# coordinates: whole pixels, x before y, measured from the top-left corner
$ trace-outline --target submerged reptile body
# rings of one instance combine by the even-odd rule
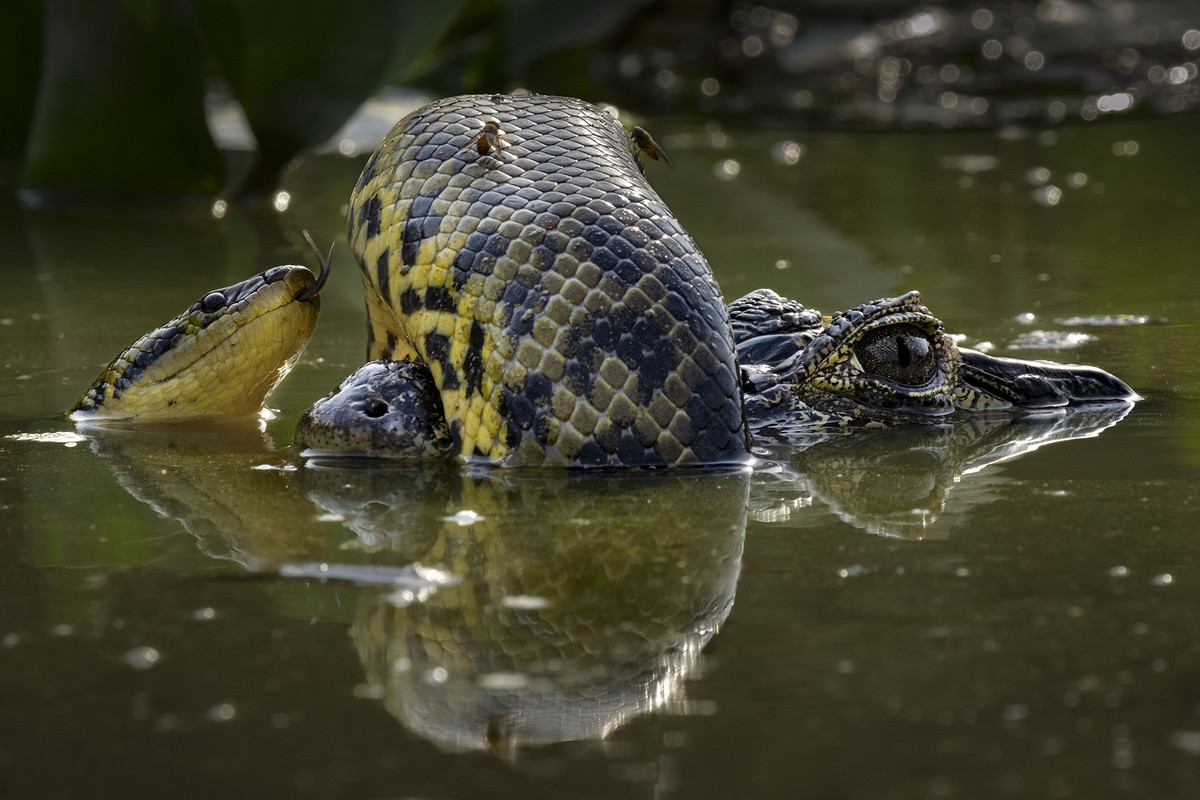
[[[574,99],[531,95],[475,95],[438,101],[401,120],[367,164],[351,199],[348,222],[351,247],[362,267],[369,321],[368,358],[416,361],[429,366],[457,452],[508,464],[647,465],[736,462],[746,458],[748,442],[733,341],[726,309],[708,264],[688,234],[641,175],[627,131],[602,109]]]

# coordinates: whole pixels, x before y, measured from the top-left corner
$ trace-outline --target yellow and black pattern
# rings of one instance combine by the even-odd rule
[[[534,95],[474,95],[440,100],[401,120],[370,159],[351,198],[348,223],[351,247],[363,270],[369,321],[368,358],[422,361],[430,368],[459,454],[511,464],[642,465],[737,462],[745,459],[748,447],[734,348],[725,306],[704,256],[640,173],[629,133],[603,110],[575,99]]]

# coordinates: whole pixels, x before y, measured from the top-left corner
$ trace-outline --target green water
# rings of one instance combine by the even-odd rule
[[[326,242],[342,235],[343,206],[362,161],[312,158],[287,176],[287,211],[111,208],[82,212],[23,209],[10,194],[0,209],[5,285],[0,312],[0,789],[1,797],[626,797],[1200,797],[1200,557],[1196,545],[1200,463],[1200,292],[1196,280],[1200,118],[1193,116],[1002,133],[842,134],[727,129],[723,148],[681,123],[652,126],[677,166],[650,165],[653,182],[705,250],[728,297],[765,285],[827,312],[916,287],[949,328],[1005,354],[1098,364],[1146,395],[1127,416],[1045,419],[1001,428],[895,432],[765,447],[762,466],[744,474],[595,476],[298,462],[286,447],[299,412],[360,363],[364,347],[359,277],[342,245],[317,332],[302,361],[271,401],[279,416],[259,430],[76,433],[59,415],[117,351],[206,292],[275,264],[307,260],[301,229]],[[1035,330],[1093,337],[1070,350],[1007,350]],[[1077,326],[1064,318],[1144,314],[1147,325]],[[794,165],[772,158],[786,139],[804,146]]]

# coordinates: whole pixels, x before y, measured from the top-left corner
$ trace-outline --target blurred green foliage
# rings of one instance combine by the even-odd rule
[[[26,188],[58,198],[104,191],[156,196],[176,194],[211,195],[224,190],[248,197],[272,192],[284,167],[300,152],[326,142],[367,98],[387,82],[423,85],[444,93],[511,89],[547,54],[578,48],[616,31],[651,0],[618,0],[599,6],[532,0],[445,0],[435,3],[406,0],[345,0],[338,5],[316,0],[12,0],[0,40],[0,98],[12,123],[2,128],[0,159],[23,160],[21,182]],[[257,145],[252,165],[238,186],[226,186],[225,164],[208,130],[205,97],[212,87],[226,87],[241,106]]]

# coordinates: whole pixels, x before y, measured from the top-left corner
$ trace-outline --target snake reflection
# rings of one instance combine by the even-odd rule
[[[250,573],[277,576],[298,565],[345,565],[360,587],[350,636],[372,691],[405,728],[444,748],[515,755],[522,747],[560,741],[602,739],[627,720],[651,712],[681,708],[686,678],[732,609],[748,520],[794,523],[808,504],[822,504],[842,520],[872,533],[915,539],[943,535],[936,521],[951,502],[960,517],[986,497],[976,494],[983,468],[1053,443],[1096,435],[1119,420],[1125,409],[909,431],[786,441],[785,456],[753,471],[589,475],[538,471],[468,471],[380,462],[312,459],[297,466],[292,455],[273,451],[252,431],[87,428],[85,434],[123,488],[162,516],[180,521],[210,557],[238,562]],[[455,580],[423,587],[393,583],[391,576],[415,563],[442,570]],[[329,526],[341,523],[349,542],[331,551]]]

